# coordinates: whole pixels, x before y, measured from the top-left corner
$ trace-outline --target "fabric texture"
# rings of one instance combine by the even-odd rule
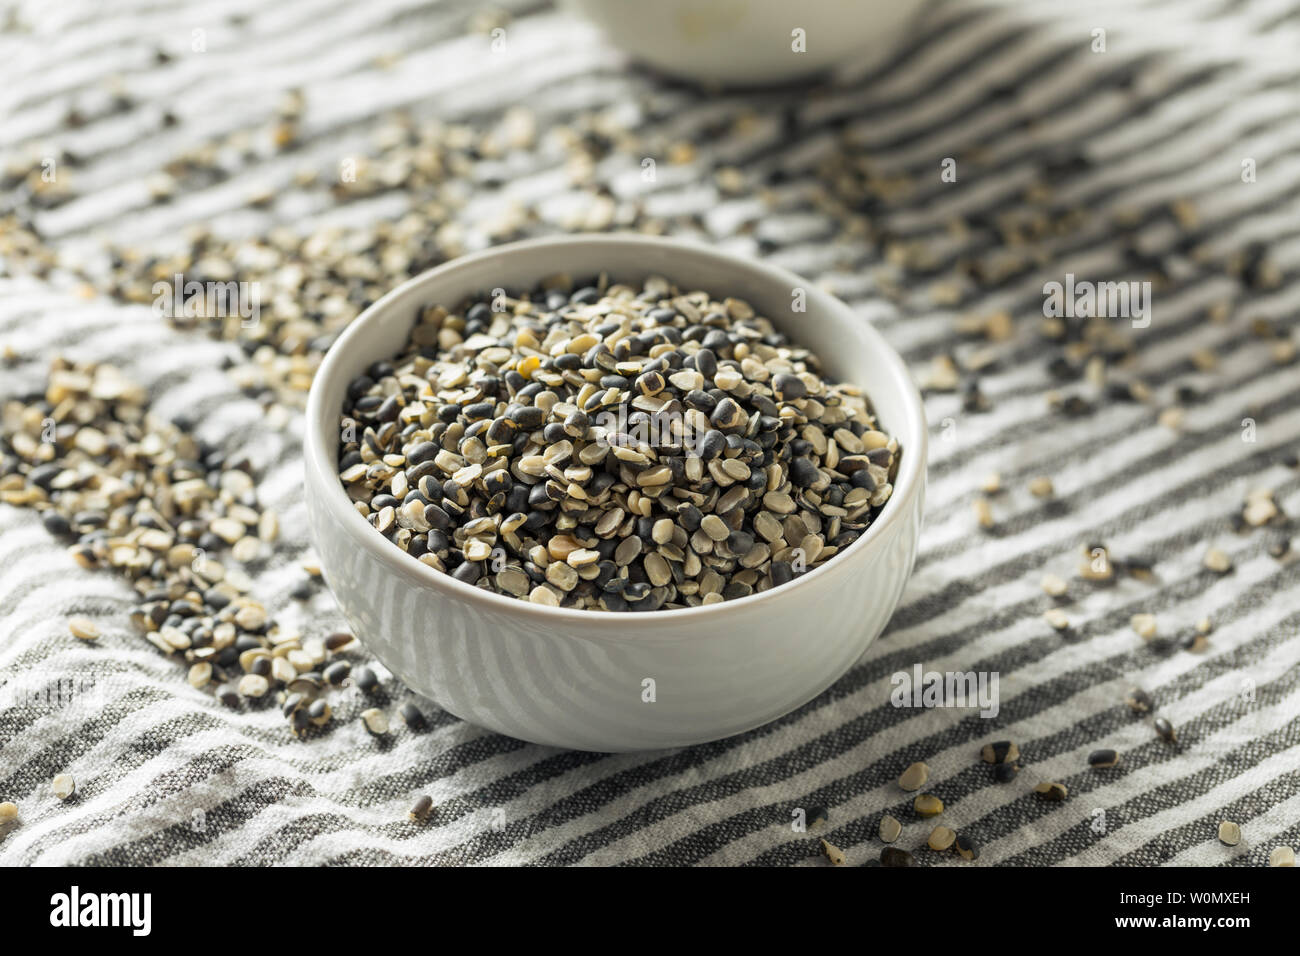
[[[1006,310],[1014,325],[999,362],[979,377],[988,408],[971,410],[951,391],[926,394],[932,437],[925,525],[917,567],[889,629],[842,680],[794,713],[742,736],[668,753],[604,755],[546,749],[473,728],[421,700],[430,728],[412,733],[394,715],[411,694],[379,668],[396,730],[382,747],[356,716],[369,705],[355,688],[336,697],[332,732],[297,741],[276,709],[230,711],[131,629],[127,582],[77,567],[32,512],[0,504],[0,799],[18,803],[19,823],[0,835],[0,863],[12,865],[629,864],[824,865],[814,836],[825,836],[858,864],[878,856],[881,814],[904,821],[898,847],[920,848],[934,823],[917,819],[896,778],[913,761],[926,761],[948,825],[982,844],[981,865],[1262,865],[1274,845],[1300,842],[1300,569],[1269,554],[1264,530],[1232,528],[1247,491],[1268,487],[1283,512],[1300,513],[1300,473],[1284,462],[1300,443],[1300,366],[1279,361],[1251,327],[1260,318],[1292,337],[1300,306],[1300,6],[1290,0],[930,5],[886,67],[818,89],[706,94],[632,67],[588,25],[546,5],[510,1],[506,60],[489,56],[466,3],[288,1],[271,7],[224,0],[207,4],[31,4],[32,31],[0,32],[2,145],[36,142],[77,154],[77,199],[37,214],[43,238],[70,257],[103,241],[164,241],[196,222],[245,233],[329,216],[343,223],[400,216],[400,195],[324,209],[249,209],[245,190],[223,183],[150,206],[144,180],[184,141],[262,122],[282,91],[303,92],[307,133],[289,163],[331,166],[388,110],[490,123],[508,106],[533,109],[543,130],[576,112],[654,100],[659,109],[630,120],[639,131],[694,145],[696,157],[642,181],[636,156],[611,158],[594,173],[691,238],[772,260],[832,289],[878,327],[924,380],[934,359],[965,347],[958,319]],[[279,512],[284,533],[275,559],[256,576],[256,594],[279,619],[320,635],[346,627],[327,593],[295,600],[308,553],[297,416],[269,417],[221,368],[246,358],[236,345],[168,326],[149,309],[29,276],[0,272],[0,339],[17,353],[1,370],[0,400],[39,390],[52,355],[112,362],[149,389],[154,410],[189,417],[204,440],[251,456],[262,501]],[[1013,211],[1039,168],[1073,155],[1052,184],[1062,206],[1088,210],[1091,227],[1030,240],[1041,269],[951,301],[930,287],[888,290],[880,252],[845,235],[834,211],[807,200],[821,158],[851,136],[879,176],[913,180],[910,197],[864,213],[898,241],[925,243],[947,264],[980,245],[979,233],[953,228]],[[1152,399],[1098,402],[1088,415],[1052,412],[1048,393],[1062,389],[1040,335],[1045,283],[1073,273],[1134,280],[1133,242],[1167,271],[1131,362]],[[920,663],[928,670],[999,673],[1000,713],[892,707],[890,676]],[[565,186],[543,156],[522,157],[509,172],[515,197],[540,203],[536,233],[568,229]],[[1122,574],[1111,588],[1081,586],[1076,569],[1089,542],[1155,562],[1151,581]],[[62,125],[67,106],[101,92],[117,73],[134,106],[73,130]],[[1281,281],[1257,290],[1200,262],[1223,260],[1261,242]],[[1204,651],[1147,644],[1129,626],[1134,613],[1155,613],[1162,634],[1185,635],[1203,615],[1214,620]],[[718,191],[711,169],[782,170],[768,200]],[[1012,782],[996,783],[979,747],[999,738],[1018,742],[1024,768]],[[1123,704],[1130,686],[1145,687],[1179,735],[1171,745]],[[143,135],[142,117],[178,99],[197,108],[169,138]],[[1043,575],[1071,579],[1068,631],[1047,625]],[[193,29],[207,28],[208,52],[159,64],[151,56],[159,43],[186,44]],[[972,513],[985,474],[998,471],[1005,491],[989,496],[997,523],[981,530]],[[792,810],[827,807],[829,823],[813,835],[792,830]],[[92,646],[67,634],[69,615],[93,617],[106,633]],[[1230,554],[1235,570],[1220,577],[1201,563],[1211,545]],[[405,818],[417,795],[429,793],[437,810],[423,826]],[[1170,204],[1195,205],[1196,255]],[[76,800],[56,800],[49,781],[63,771],[77,778]],[[1041,780],[1067,784],[1069,800],[1050,804],[1032,792]],[[1215,828],[1225,818],[1242,825],[1241,846],[1221,846]],[[745,130],[715,133],[717,121],[745,110],[755,118]],[[1119,767],[1089,769],[1089,752],[1117,749]],[[921,864],[971,866],[953,855],[916,851]],[[1041,474],[1055,483],[1050,502],[1025,490]],[[945,157],[957,159],[957,183],[940,179]],[[1106,29],[1106,51],[1092,50],[1095,28]],[[1178,428],[1160,413],[1182,405]]]

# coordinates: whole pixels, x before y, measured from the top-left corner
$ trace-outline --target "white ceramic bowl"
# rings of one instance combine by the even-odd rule
[[[922,5],[922,0],[798,0],[658,0],[638,3],[627,0],[568,0],[569,5],[601,28],[610,40],[637,58],[666,73],[691,80],[741,86],[779,84],[822,73],[847,62],[862,72],[881,63],[907,30]],[[795,30],[802,30],[803,49],[797,52]]]
[[[784,270],[700,246],[631,235],[593,235],[525,241],[460,258],[402,284],[359,316],[328,352],[313,383],[308,404],[305,456],[306,495],[312,534],[326,580],[359,639],[407,685],[468,722],[536,743],[596,751],[660,749],[708,741],[755,728],[807,702],[840,677],[882,631],[901,595],[915,556],[922,511],[927,441],[922,403],[902,361],[873,328],[841,302]],[[435,303],[451,307],[494,288],[527,289],[546,276],[565,271],[579,278],[603,271],[626,283],[659,273],[684,288],[744,297],[792,338],[821,355],[829,374],[864,386],[885,429],[898,437],[902,452],[894,493],[874,524],[843,552],[778,589],[706,607],[622,613],[544,607],[476,588],[420,563],[385,540],[356,512],[336,475],[339,422],[346,387],[372,363],[398,354],[421,307]],[[794,288],[806,290],[806,313],[790,310]]]

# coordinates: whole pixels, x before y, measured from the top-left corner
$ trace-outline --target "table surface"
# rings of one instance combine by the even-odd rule
[[[496,21],[465,3],[311,0],[161,4],[19,4],[0,33],[0,115],[6,160],[63,162],[67,193],[19,213],[60,264],[35,276],[0,238],[0,343],[9,347],[0,401],[38,390],[54,354],[114,363],[147,387],[156,412],[186,415],[203,439],[251,456],[262,500],[281,514],[283,540],[254,589],[279,620],[319,635],[343,626],[327,592],[296,601],[307,551],[299,471],[300,413],[289,403],[269,410],[239,387],[248,356],[236,344],[166,324],[146,305],[121,301],[95,267],[104,247],[172,248],[196,223],[233,238],[335,225],[344,238],[406,214],[411,197],[391,188],[355,198],[295,184],[295,173],[381,152],[398,108],[414,119],[537,131],[439,188],[457,226],[438,233],[448,250],[477,248],[520,234],[641,226],[770,259],[842,295],[936,387],[955,356],[959,389],[926,391],[933,434],[926,525],[916,571],[889,630],[841,681],[795,713],[744,736],[674,752],[606,756],[545,749],[475,729],[423,702],[428,731],[396,730],[380,748],[356,717],[367,704],[355,689],[341,693],[329,731],[297,741],[276,709],[229,711],[130,628],[127,582],[77,567],[30,510],[0,506],[0,799],[18,802],[21,822],[0,836],[2,864],[822,864],[814,837],[792,828],[792,810],[827,807],[826,836],[856,865],[879,856],[882,813],[904,822],[898,847],[920,848],[930,830],[895,781],[911,762],[926,761],[948,825],[983,844],[982,864],[1263,864],[1273,846],[1300,841],[1300,572],[1266,548],[1291,526],[1233,530],[1247,491],[1268,488],[1282,512],[1300,512],[1300,474],[1283,462],[1300,437],[1300,373],[1281,359],[1300,312],[1300,60],[1300,5],[1267,0],[1069,4],[937,4],[886,67],[809,89],[705,94],[634,68],[589,27],[541,3],[505,2]],[[1132,345],[1109,382],[1143,381],[1150,396],[1124,402],[1070,351],[1042,338],[1044,284],[1070,276],[1146,281],[1157,275],[1148,327],[1113,320]],[[892,707],[891,674],[925,670],[997,672],[1000,713]],[[156,175],[176,155],[208,141],[222,144],[230,175],[151,202]],[[1100,587],[1077,577],[1083,550],[1092,542],[1155,567]],[[1204,649],[1143,642],[1129,618],[1153,612],[1162,636],[1182,638],[1203,615],[1215,622]],[[304,103],[296,139],[279,150],[262,148],[284,96],[296,89]],[[1122,703],[1130,686],[1145,687],[1179,734],[1172,746]],[[997,784],[979,749],[998,738],[1018,742],[1023,771]],[[1065,632],[1046,623],[1045,573],[1070,580]],[[1001,473],[991,529],[978,526],[973,508],[987,473]],[[867,179],[877,198],[847,209],[835,175]],[[22,690],[57,682],[80,688],[57,706],[38,706]],[[68,635],[69,614],[93,616],[106,633],[93,647]],[[416,795],[429,793],[438,811],[425,826],[405,819]],[[1201,565],[1211,545],[1231,555],[1234,571],[1220,577]],[[78,798],[60,803],[49,784],[62,771],[78,779]],[[1243,842],[1229,849],[1215,839],[1220,819],[1241,823]],[[1035,797],[1039,781],[1067,784],[1064,804]],[[1120,766],[1090,770],[1089,752],[1115,748]],[[972,353],[987,346],[998,362],[972,374]],[[1027,490],[1043,474],[1055,484],[1050,501]],[[391,712],[411,694],[386,677]],[[972,865],[919,849],[923,865]],[[574,135],[592,147],[574,172]],[[956,158],[957,182],[940,179],[943,159]]]

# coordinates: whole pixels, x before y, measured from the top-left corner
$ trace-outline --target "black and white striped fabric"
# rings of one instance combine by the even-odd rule
[[[929,831],[895,781],[905,766],[924,759],[949,826],[979,839],[983,865],[1261,865],[1274,845],[1300,842],[1300,566],[1271,558],[1261,534],[1235,534],[1229,520],[1250,488],[1272,488],[1283,511],[1300,514],[1300,476],[1281,462],[1300,440],[1300,370],[1273,362],[1249,322],[1264,317],[1292,335],[1300,309],[1300,8],[1294,0],[1113,0],[1104,3],[935,3],[887,67],[825,91],[704,95],[633,69],[588,26],[548,6],[513,0],[506,61],[485,55],[485,37],[467,32],[471,5],[420,0],[157,3],[21,3],[0,37],[2,147],[69,151],[77,156],[77,199],[37,216],[42,234],[69,256],[103,241],[161,241],[199,220],[230,231],[263,229],[287,214],[242,208],[251,186],[283,183],[301,161],[335,165],[390,108],[466,120],[525,106],[544,128],[573,112],[657,98],[646,134],[696,145],[691,172],[640,184],[649,216],[697,215],[695,237],[772,260],[818,280],[860,309],[923,374],[932,357],[952,351],[956,316],[1006,308],[1017,321],[1011,357],[981,379],[992,408],[969,414],[955,394],[928,398],[933,434],[926,526],[916,573],[888,630],[860,663],[826,693],[776,723],[739,737],[675,752],[610,756],[543,749],[469,727],[422,701],[432,725],[378,747],[359,722],[360,695],[340,697],[333,733],[298,742],[276,710],[228,711],[130,629],[126,583],[76,566],[31,513],[0,504],[0,799],[18,803],[21,822],[0,835],[0,864],[819,864],[815,838],[792,830],[792,810],[827,807],[826,836],[856,864],[879,855],[878,820],[887,812],[906,823],[899,847],[920,847]],[[260,496],[283,516],[284,546],[255,591],[281,620],[322,635],[343,625],[328,596],[291,601],[306,549],[296,417],[270,421],[218,368],[240,349],[167,327],[150,312],[19,275],[0,276],[0,336],[20,357],[2,370],[1,400],[38,389],[51,355],[112,361],[149,387],[158,412],[193,416],[204,439],[245,449],[260,468]],[[919,290],[896,301],[881,294],[873,254],[843,238],[828,212],[802,200],[820,158],[836,146],[832,130],[854,135],[880,175],[915,179],[914,199],[882,209],[883,228],[902,239],[928,240],[954,260],[976,239],[949,232],[948,223],[1012,210],[1044,159],[1068,146],[1092,164],[1060,185],[1061,201],[1089,210],[1093,227],[1042,243],[1043,273],[949,308]],[[1045,282],[1070,272],[1125,275],[1124,248],[1105,225],[1137,209],[1135,234],[1149,253],[1176,252],[1180,236],[1160,210],[1176,199],[1195,204],[1213,255],[1263,241],[1284,279],[1275,290],[1244,291],[1229,276],[1175,269],[1138,341],[1137,371],[1157,397],[1066,420],[1047,411],[1053,380],[1037,333]],[[163,206],[149,206],[146,176],[185,145],[266,121],[279,93],[301,88],[308,104],[297,154]],[[1073,575],[1088,541],[1156,558],[1156,580],[1078,592],[1065,634],[1044,623],[1043,574]],[[968,710],[894,708],[889,677],[919,663],[928,670],[998,672],[1001,712],[989,721]],[[1216,624],[1206,652],[1156,653],[1130,630],[1130,616],[1150,611],[1170,634],[1209,614]],[[773,204],[718,194],[707,170],[717,165],[786,172]],[[136,106],[73,130],[62,125],[68,105],[100,94],[115,75]],[[294,211],[292,225],[396,216],[399,198]],[[1172,747],[1122,704],[1129,686],[1145,686],[1180,734]],[[1025,768],[1012,783],[994,783],[978,748],[1000,737],[1018,741]],[[976,528],[971,503],[991,470],[1006,484],[991,533]],[[541,156],[515,186],[524,202],[564,189]],[[1181,384],[1202,392],[1177,432],[1156,417]],[[106,633],[93,647],[67,635],[68,615],[93,616]],[[146,115],[184,102],[181,125],[155,137]],[[1060,505],[1050,509],[1023,489],[1036,475],[1051,474]],[[1219,578],[1200,564],[1212,544],[1233,556],[1235,573]],[[207,52],[156,64],[155,48],[183,49],[202,28]],[[755,115],[747,133],[703,134],[740,109]],[[424,792],[438,807],[427,826],[407,823],[407,809]],[[1049,779],[1071,788],[1063,805],[1036,799],[1032,786]],[[1115,770],[1090,771],[1085,757],[1103,746],[1123,756]],[[64,771],[77,778],[77,800],[56,800],[49,780]],[[1242,845],[1227,849],[1215,839],[1220,819],[1241,823]],[[1226,298],[1236,302],[1228,323],[1207,322],[1207,309]],[[1218,371],[1202,373],[1189,359],[1200,348],[1218,355]],[[959,157],[958,183],[940,183],[942,158]],[[924,865],[970,865],[947,855],[918,853]],[[1094,29],[1107,32],[1106,52],[1091,50]],[[1255,160],[1256,182],[1240,180],[1245,158]],[[411,695],[387,679],[392,706]]]

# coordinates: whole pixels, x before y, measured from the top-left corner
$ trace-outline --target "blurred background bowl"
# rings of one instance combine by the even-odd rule
[[[641,61],[665,73],[697,82],[739,86],[758,86],[790,82],[823,73],[845,63],[864,70],[882,62],[908,28],[923,3],[919,0],[799,0],[657,0],[637,3],[630,0],[567,0],[569,6],[601,28],[611,41]],[[796,53],[794,30],[802,30],[805,50]]]

